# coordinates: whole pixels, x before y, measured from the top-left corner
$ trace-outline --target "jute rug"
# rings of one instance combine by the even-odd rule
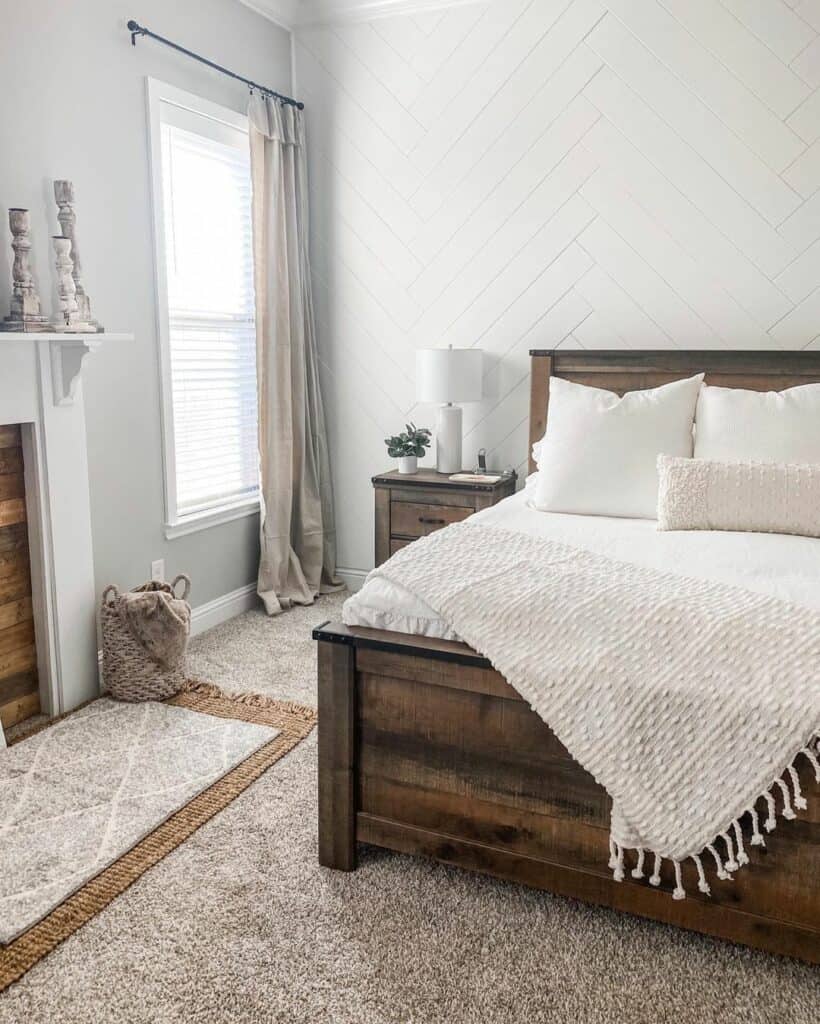
[[[171,706],[265,728],[252,730],[224,730],[219,740],[229,746],[233,745],[242,760],[205,789],[198,793],[138,842],[74,892],[32,927],[0,949],[0,991],[8,987],[60,943],[106,906],[144,873],[234,799],[265,771],[307,736],[315,724],[316,711],[304,706],[255,695],[227,694],[208,684],[192,682],[184,692],[166,703]],[[60,718],[14,742],[20,742],[54,726]],[[63,717],[86,716],[96,702]]]

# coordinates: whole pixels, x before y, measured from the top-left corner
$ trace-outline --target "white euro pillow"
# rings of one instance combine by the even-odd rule
[[[820,465],[791,465],[755,462],[725,462],[703,459],[685,459],[660,456],[658,460],[659,489],[658,526],[660,530],[706,530],[789,534],[820,538]]]
[[[782,391],[761,392],[704,385],[697,404],[694,454],[696,458],[723,461],[753,461],[786,464],[820,464],[820,382],[795,387]]]
[[[613,392],[569,382],[557,377],[551,377],[546,435],[537,447],[538,476],[532,505],[542,511],[655,519],[658,500],[657,459],[660,454],[691,457],[693,448],[693,422],[698,395],[703,378],[702,374],[648,390],[626,392],[622,397]]]

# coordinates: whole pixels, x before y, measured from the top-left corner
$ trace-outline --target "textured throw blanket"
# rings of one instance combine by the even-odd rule
[[[674,897],[683,899],[680,862],[691,857],[697,866],[700,892],[708,893],[707,868],[722,878],[748,861],[739,818],[749,813],[751,845],[765,845],[762,831],[774,829],[776,812],[789,819],[806,806],[793,762],[800,754],[809,760],[820,783],[817,742],[820,731],[820,613],[734,587],[617,562],[577,548],[494,527],[466,523],[454,525],[401,550],[373,573],[408,589],[437,611],[469,645],[487,657],[613,798],[610,865],[617,880],[624,878],[626,848],[635,851],[634,877],[643,877],[645,855],[655,854],[650,883],[658,885],[662,857],[674,861],[677,882]]]

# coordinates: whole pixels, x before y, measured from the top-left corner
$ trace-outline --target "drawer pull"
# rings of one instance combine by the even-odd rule
[[[446,520],[441,518],[435,518],[429,517],[419,516],[419,522],[426,525],[446,525]]]

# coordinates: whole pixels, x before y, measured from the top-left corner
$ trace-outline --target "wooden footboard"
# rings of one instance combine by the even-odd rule
[[[345,870],[355,869],[357,841],[413,853],[770,951],[820,963],[820,792],[807,761],[798,768],[809,807],[796,821],[779,821],[764,851],[746,846],[752,861],[729,882],[710,877],[712,897],[700,895],[692,862],[684,866],[685,901],[672,900],[671,866],[666,862],[660,891],[643,880],[614,881],[607,866],[610,802],[605,790],[573,759],[551,731],[484,658],[465,645],[329,623],[313,632],[319,647],[319,858],[322,865]]]

